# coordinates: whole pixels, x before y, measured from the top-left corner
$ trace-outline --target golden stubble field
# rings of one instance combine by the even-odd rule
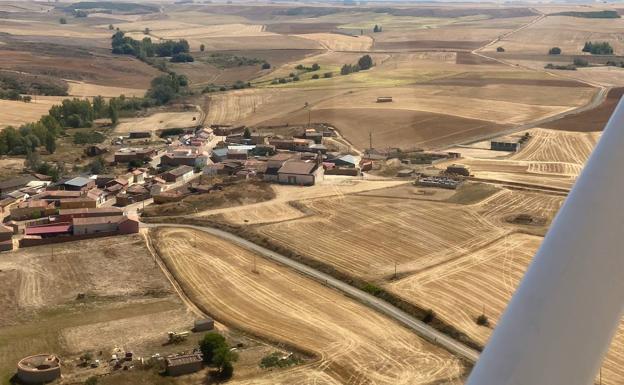
[[[157,250],[190,298],[221,322],[266,338],[285,343],[316,355],[319,359],[310,364],[290,370],[272,372],[255,379],[243,379],[240,383],[267,384],[426,384],[437,383],[460,384],[464,369],[460,361],[444,351],[426,342],[393,321],[338,293],[316,282],[221,239],[201,232],[185,229],[165,228],[152,231],[151,236]],[[255,257],[258,274],[251,272]]]

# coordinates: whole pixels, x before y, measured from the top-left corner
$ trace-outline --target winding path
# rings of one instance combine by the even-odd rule
[[[179,224],[159,223],[155,224],[141,223],[142,228],[174,227],[191,229],[205,232],[236,244],[269,259],[293,269],[300,273],[325,284],[396,320],[425,339],[470,362],[476,362],[479,356],[478,352],[449,337],[388,303],[307,265],[297,262],[287,257],[255,244],[247,240],[230,233],[213,228],[200,226]],[[166,269],[162,264],[161,268]]]

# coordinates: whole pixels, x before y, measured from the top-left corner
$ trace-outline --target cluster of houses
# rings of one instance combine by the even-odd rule
[[[226,137],[212,151],[210,157],[212,163],[203,168],[203,174],[209,176],[218,175],[245,178],[255,177],[270,182],[307,186],[313,184],[322,179],[324,175],[346,175],[355,176],[359,175],[361,165],[358,159],[353,155],[330,152],[323,142],[324,138],[335,136],[334,130],[328,129],[321,131],[313,128],[301,129],[300,134],[290,137],[277,136],[269,132],[247,132],[246,136],[244,127],[237,127],[215,126],[215,134]]]

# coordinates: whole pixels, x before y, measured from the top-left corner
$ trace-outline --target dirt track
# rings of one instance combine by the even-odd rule
[[[251,252],[212,236],[192,230],[168,228],[157,230],[153,234],[154,244],[189,296],[218,319],[228,324],[264,337],[288,343],[317,355],[319,360],[310,365],[285,371],[273,372],[249,382],[256,384],[370,384],[400,384],[461,383],[456,378],[462,374],[463,367],[457,360],[444,351],[432,346],[388,319],[345,297],[315,282],[260,257],[255,258],[259,275],[251,272],[254,256]],[[193,248],[195,238],[202,249]]]

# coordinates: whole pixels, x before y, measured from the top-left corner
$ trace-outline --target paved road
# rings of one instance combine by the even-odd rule
[[[143,228],[170,227],[187,228],[202,231],[236,244],[297,271],[342,292],[350,297],[354,298],[366,305],[394,319],[414,331],[420,336],[429,341],[446,349],[452,353],[471,362],[476,362],[479,356],[478,352],[447,336],[390,304],[311,267],[293,260],[287,257],[255,244],[233,234],[213,228],[200,226],[173,224],[154,224],[140,223]]]

